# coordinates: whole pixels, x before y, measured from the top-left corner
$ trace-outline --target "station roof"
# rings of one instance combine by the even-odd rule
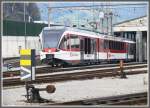
[[[124,21],[120,23],[118,23],[113,26],[113,30],[114,32],[129,31],[147,31],[148,29],[148,24],[147,26],[148,21],[148,17],[147,16],[143,16],[141,17],[140,17],[128,20]]]

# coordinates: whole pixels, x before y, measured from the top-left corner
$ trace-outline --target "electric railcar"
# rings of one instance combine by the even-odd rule
[[[85,30],[73,28],[55,27],[45,27],[40,34],[40,42],[42,47],[42,51],[40,53],[40,59],[44,62],[53,66],[77,65],[80,64],[92,64],[104,62],[118,61],[121,59],[125,61],[131,61],[135,59],[135,42],[125,39],[117,37],[105,35],[100,33]]]

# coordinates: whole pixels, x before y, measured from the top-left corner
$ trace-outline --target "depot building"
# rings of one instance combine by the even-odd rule
[[[147,39],[148,23],[148,17],[146,16],[142,16],[144,17],[134,18],[136,19],[127,20],[123,22],[119,23],[113,25],[113,29],[114,35],[118,36],[119,38],[119,36],[124,38],[132,40],[136,42],[136,61],[140,62],[147,61],[147,49],[148,43],[147,45],[148,41]]]

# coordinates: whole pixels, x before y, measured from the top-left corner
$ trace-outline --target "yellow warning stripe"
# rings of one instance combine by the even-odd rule
[[[20,51],[20,55],[31,55],[31,49],[23,49],[21,50]]]
[[[20,60],[20,66],[31,66],[31,60]]]

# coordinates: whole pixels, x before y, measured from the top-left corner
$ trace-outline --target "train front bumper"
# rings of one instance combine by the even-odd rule
[[[54,56],[54,54],[46,54],[46,60],[53,60]]]

